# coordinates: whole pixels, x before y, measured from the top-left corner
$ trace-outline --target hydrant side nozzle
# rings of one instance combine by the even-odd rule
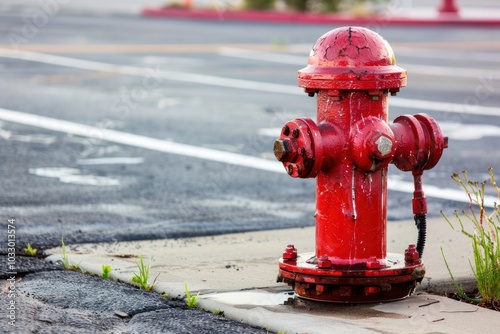
[[[441,158],[443,151],[447,146],[447,139],[443,136],[439,126],[436,121],[426,114],[417,114],[415,115],[402,115],[396,118],[391,126],[390,126],[395,136],[397,142],[395,155],[392,163],[399,169],[403,171],[426,170],[433,168]]]
[[[308,118],[299,118],[290,121],[284,126],[279,139],[274,142],[274,153],[277,159],[282,162],[288,174],[293,177],[308,178],[315,177],[320,171],[323,161],[323,143],[321,134],[319,129],[315,122]]]
[[[426,138],[430,148],[429,156],[427,161],[423,167],[426,170],[431,169],[437,164],[441,157],[444,149],[448,147],[448,137],[443,136],[442,132],[437,122],[433,118],[428,115],[423,113],[420,113],[413,116],[423,125],[423,127],[426,132]]]

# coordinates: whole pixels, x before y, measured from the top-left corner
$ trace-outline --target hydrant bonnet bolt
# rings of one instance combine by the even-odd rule
[[[282,256],[284,260],[295,260],[297,257],[297,249],[291,244],[287,246]]]

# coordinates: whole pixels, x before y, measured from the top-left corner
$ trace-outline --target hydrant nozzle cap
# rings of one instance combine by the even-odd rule
[[[378,89],[393,89],[406,86],[406,70],[397,66],[392,48],[380,35],[368,29],[360,27],[343,27],[332,30],[320,37],[311,50],[308,61],[308,66],[298,71],[298,85],[305,88],[324,89],[340,89],[355,90]]]

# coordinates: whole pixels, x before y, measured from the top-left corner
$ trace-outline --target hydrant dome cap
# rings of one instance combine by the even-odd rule
[[[359,27],[342,27],[330,31],[319,38],[311,50],[308,61],[308,66],[298,72],[299,86],[307,88],[330,89],[369,89],[398,88],[406,85],[406,70],[396,66],[396,60],[392,49],[388,42],[378,34],[368,29]]]

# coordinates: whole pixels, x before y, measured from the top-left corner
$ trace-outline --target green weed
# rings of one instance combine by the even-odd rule
[[[80,268],[80,266],[75,264],[73,265],[71,265],[69,259],[69,255],[66,246],[64,242],[64,238],[62,236],[61,241],[61,249],[62,253],[61,254],[62,260],[62,264],[65,269],[70,270],[80,271],[83,272]]]
[[[62,236],[61,241],[61,249],[62,253],[61,255],[63,263],[63,267],[66,269],[70,269],[69,258],[65,243],[64,244],[64,239]]]
[[[38,249],[32,248],[32,247],[29,242],[26,247],[26,248],[23,249],[24,254],[28,256],[36,256],[37,250]]]
[[[185,285],[186,301],[188,308],[197,308],[197,303],[198,297],[200,292],[198,292],[196,296],[192,296],[188,288],[188,286],[186,282]]]
[[[136,264],[139,270],[138,274],[134,273],[134,276],[132,277],[132,281],[138,284],[139,284],[140,288],[145,290],[148,291],[152,290],[157,278],[158,278],[159,274],[156,277],[151,285],[148,282],[153,258],[151,257],[148,265],[145,264],[143,259],[141,255],[139,258],[139,262],[135,261]]]
[[[215,310],[212,312],[215,316],[216,315],[224,316],[224,311],[223,311],[219,308]]]
[[[104,279],[111,279],[110,274],[112,270],[111,266],[103,264],[102,266],[101,277]]]
[[[498,305],[500,302],[500,244],[498,239],[500,230],[500,190],[495,180],[493,170],[490,166],[489,171],[491,178],[487,181],[479,182],[470,180],[464,170],[461,177],[458,173],[452,174],[452,179],[456,182],[460,184],[465,191],[470,201],[468,211],[462,210],[461,215],[456,211],[455,216],[459,223],[460,229],[456,229],[449,219],[442,213],[444,217],[453,230],[458,230],[472,241],[473,262],[469,258],[469,263],[472,269],[477,285],[478,291],[478,295],[472,298],[467,295],[455,280],[449,267],[442,249],[441,250],[445,263],[452,280],[456,287],[460,296],[464,299],[486,305]],[[484,207],[485,188],[488,182],[498,194],[499,202],[495,203],[495,208],[489,215]],[[468,231],[464,223],[465,220],[472,224],[472,230]]]

